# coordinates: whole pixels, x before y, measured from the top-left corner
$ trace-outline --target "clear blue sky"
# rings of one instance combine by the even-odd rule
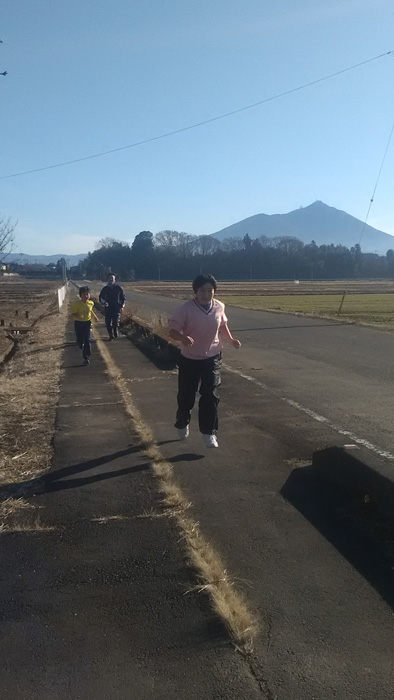
[[[130,242],[139,231],[172,229],[193,234],[209,234],[254,214],[285,213],[319,199],[364,221],[394,120],[394,56],[388,55],[323,82],[194,129],[86,161],[11,178],[5,176],[84,157],[143,141],[231,112],[298,87],[394,49],[394,8],[392,0],[137,0],[3,0],[0,30],[0,72],[7,70],[7,77],[0,76],[0,214],[17,222],[16,237],[18,251],[31,254],[84,253],[95,248],[98,239],[107,236]],[[367,223],[394,235],[394,135],[387,154]]]

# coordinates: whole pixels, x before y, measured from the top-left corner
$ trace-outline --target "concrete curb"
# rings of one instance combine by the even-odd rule
[[[155,364],[169,369],[177,366],[180,355],[180,349],[156,333],[140,319],[136,320],[132,319],[120,327],[121,331],[148,357],[155,362]]]
[[[364,449],[360,448],[355,451],[344,448],[334,446],[313,453],[312,465],[325,480],[345,490],[350,497],[357,503],[371,509],[387,520],[394,523],[394,466]]]

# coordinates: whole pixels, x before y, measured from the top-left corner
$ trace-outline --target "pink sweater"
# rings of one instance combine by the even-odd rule
[[[187,346],[181,345],[181,354],[187,358],[192,359],[204,359],[218,354],[222,349],[222,344],[219,334],[219,330],[227,321],[224,304],[217,299],[213,299],[213,304],[209,311],[206,311],[193,299],[182,305],[174,312],[169,320],[169,327],[193,338],[194,342],[193,346]]]

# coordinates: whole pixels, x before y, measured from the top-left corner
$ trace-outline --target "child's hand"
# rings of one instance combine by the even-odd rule
[[[194,343],[194,339],[189,336],[183,336],[181,341],[184,346],[192,346]]]
[[[230,342],[233,347],[237,349],[239,349],[241,347],[241,343],[238,339],[234,338],[232,338]]]

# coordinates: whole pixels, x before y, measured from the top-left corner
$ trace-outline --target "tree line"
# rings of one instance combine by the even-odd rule
[[[235,280],[306,279],[338,279],[394,277],[394,250],[388,250],[385,256],[362,252],[360,245],[349,248],[342,245],[326,244],[318,246],[313,240],[310,244],[305,244],[297,238],[286,236],[271,238],[263,236],[253,239],[247,234],[242,238],[230,238],[220,241],[210,236],[195,236],[181,232],[167,230],[154,234],[145,230],[138,234],[131,245],[112,238],[101,239],[96,250],[92,252],[71,271],[72,275],[104,280],[109,271],[116,273],[121,280],[182,280],[191,279],[201,272],[208,272],[220,279]]]

